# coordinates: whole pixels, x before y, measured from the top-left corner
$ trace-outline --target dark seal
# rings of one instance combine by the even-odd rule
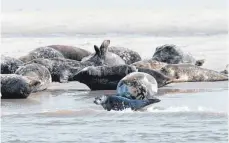
[[[18,68],[24,64],[22,61],[15,58],[2,55],[1,56],[1,62],[0,60],[1,64],[1,74],[11,74],[15,73],[15,72]]]

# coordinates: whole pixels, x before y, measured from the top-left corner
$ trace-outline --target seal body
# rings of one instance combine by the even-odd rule
[[[11,74],[1,74],[1,98],[5,99],[18,98],[27,98],[33,90],[36,85],[40,84],[40,82],[36,80],[32,79],[29,78],[21,75]]]
[[[130,95],[132,99],[138,99],[140,100],[153,98],[153,96],[157,93],[158,89],[158,85],[157,82],[154,77],[146,73],[140,72],[132,72],[119,81],[119,82],[116,89],[118,94],[121,95],[125,93],[129,93],[126,95]]]
[[[47,89],[47,88],[51,82],[52,81],[50,72],[49,71],[47,68],[39,64],[34,63],[32,64],[28,64],[19,68],[15,73],[16,74],[32,78],[39,81],[41,83],[37,85],[36,86],[35,88],[34,86],[33,92],[41,91]]]
[[[85,84],[92,90],[115,90],[119,81],[120,80],[128,74],[132,72],[133,72],[137,71],[135,67],[134,66],[124,65],[120,65],[118,66],[99,66],[95,67],[93,66],[87,67],[78,72],[73,78],[74,81],[78,81]]]
[[[141,56],[136,52],[127,48],[114,46],[112,46],[108,48],[108,51],[116,54],[122,58],[125,62],[125,63],[129,65],[136,62],[141,60]]]
[[[158,60],[148,59],[149,60],[144,60],[136,62],[130,65],[136,66],[138,68],[150,69],[155,70],[159,70],[166,65],[167,65],[167,63],[156,61]]]
[[[191,55],[182,51],[181,49],[174,45],[162,45],[164,46],[157,47],[152,59],[155,60],[162,62],[164,62],[170,64],[176,64],[187,63],[199,66],[202,66],[204,64],[204,60],[195,60],[195,58]]]
[[[138,110],[143,108],[151,104],[155,103],[160,102],[160,99],[154,98],[155,99],[138,100],[134,99],[130,99],[120,96],[115,95],[111,96],[104,95],[100,97],[96,97],[94,101],[95,104],[100,105],[106,110],[109,111],[113,110],[117,111],[121,111],[125,109],[130,108],[133,110]]]
[[[30,51],[28,55],[20,57],[19,59],[26,63],[27,62],[28,62],[34,59],[41,58],[48,58],[46,59],[53,58],[64,58],[64,56],[58,51],[50,47],[41,47],[37,48],[31,51],[31,53]]]
[[[80,61],[85,57],[89,56],[91,53],[88,51],[84,50],[84,49],[72,46],[62,45],[50,45],[46,47],[50,47],[60,52],[66,59],[70,59]]]
[[[167,65],[160,70],[162,73],[168,76],[173,78],[173,82],[191,82],[212,81],[221,81],[228,80],[228,77],[225,75],[215,71],[199,67],[194,65],[188,64],[170,64],[168,65]]]
[[[15,58],[10,57],[2,55],[1,56],[1,62],[0,60],[1,64],[1,74],[11,74],[15,73],[15,72],[18,68],[24,64],[22,61]]]
[[[124,65],[125,63],[125,61],[119,56],[113,53],[108,51],[108,47],[110,43],[110,40],[104,40],[99,49],[98,46],[94,45],[95,53],[90,55],[91,56],[86,57],[82,59],[82,62],[93,62],[95,66],[107,65],[108,66]]]

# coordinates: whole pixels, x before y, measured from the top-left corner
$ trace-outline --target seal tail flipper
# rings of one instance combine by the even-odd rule
[[[197,60],[195,64],[197,66],[202,66],[205,62],[205,60],[203,59],[199,60]]]
[[[101,56],[104,56],[108,49],[109,43],[110,45],[110,40],[104,40],[100,47],[100,50]]]

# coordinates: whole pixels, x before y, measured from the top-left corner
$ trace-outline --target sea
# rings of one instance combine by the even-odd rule
[[[156,47],[166,44],[174,44],[178,46],[184,51],[190,53],[197,59],[205,59],[204,68],[220,71],[224,70],[228,61],[229,52],[227,48],[227,0],[221,0],[143,0],[38,0],[2,0],[1,29],[1,54],[18,58],[38,47],[56,44],[76,46],[94,52],[93,45],[100,45],[104,39],[111,39],[111,46],[122,46],[138,52],[144,60],[152,57]],[[1,142],[6,143],[228,143],[228,80],[219,82],[207,82],[173,83],[159,89],[156,95],[162,101],[139,111],[132,111],[128,109],[121,111],[106,111],[100,106],[93,104],[94,97],[106,94],[115,94],[117,91],[92,91],[85,85],[78,82],[60,83],[52,83],[45,91],[33,93],[26,99],[1,99]]]

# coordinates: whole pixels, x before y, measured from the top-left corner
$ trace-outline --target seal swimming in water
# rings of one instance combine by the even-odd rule
[[[130,49],[122,47],[112,46],[108,48],[108,51],[116,54],[122,58],[125,62],[125,63],[129,65],[136,62],[141,60],[141,56],[136,52]]]
[[[2,55],[1,56],[1,62],[0,60],[1,64],[1,74],[11,74],[15,73],[15,72],[18,68],[24,64],[22,61],[15,58]]]
[[[28,77],[20,75],[12,74],[1,74],[1,98],[4,99],[21,98],[27,98],[33,90],[35,86],[36,86],[41,83],[40,82],[34,79],[32,79]]]
[[[167,63],[156,61],[158,60],[148,59],[149,60],[144,60],[136,62],[130,65],[136,66],[138,68],[150,69],[155,70],[159,70],[166,65],[167,65]]]
[[[147,99],[154,98],[153,96],[157,93],[158,89],[158,85],[157,82],[154,77],[146,73],[140,72],[132,72],[119,81],[118,85],[117,86],[117,91],[118,95],[121,95],[125,93],[126,95],[130,96],[132,97],[127,97],[127,98],[143,100],[143,99]],[[128,94],[126,94],[127,92]]]
[[[228,77],[225,75],[215,71],[207,69],[202,68],[194,65],[188,64],[169,64],[159,70],[162,72],[162,73],[170,77],[174,78],[173,81],[174,82],[197,82],[206,81],[204,82],[211,81],[223,81],[228,80]]]
[[[66,59],[70,59],[80,61],[85,57],[89,56],[91,53],[88,51],[81,48],[76,47],[72,46],[62,45],[50,45],[46,47],[50,47],[60,52]]]
[[[131,108],[131,109],[136,111],[137,110],[141,109],[151,104],[160,102],[160,99],[154,98],[153,99],[139,100],[130,99],[120,96],[110,96],[104,95],[100,97],[96,97],[94,101],[95,104],[100,105],[106,110],[109,111],[113,110],[117,111],[121,111],[127,108]]]
[[[181,49],[174,45],[171,45],[167,44],[162,46],[157,47],[152,59],[155,60],[162,62],[164,62],[170,64],[175,64],[188,63],[193,64],[198,66],[202,66],[203,65],[205,61],[203,59],[201,60],[195,60],[194,57],[187,53],[184,53]]]
[[[134,66],[124,65],[121,65],[117,66],[99,66],[95,67],[93,66],[87,67],[78,72],[73,78],[74,81],[78,81],[85,84],[92,90],[115,90],[119,81],[129,73],[137,71],[135,67]]]
[[[98,46],[94,45],[94,47],[95,53],[90,55],[91,56],[86,57],[82,59],[82,62],[93,62],[95,66],[100,66],[105,65],[109,66],[124,65],[125,63],[125,61],[119,56],[113,53],[108,51],[108,47],[110,43],[110,40],[104,40],[99,49]]]
[[[15,73],[16,74],[32,78],[39,81],[41,83],[39,84],[38,84],[34,87],[33,92],[41,91],[47,89],[48,86],[51,82],[52,81],[50,72],[49,71],[47,68],[39,64],[33,63],[32,64],[28,64],[19,68]]]
[[[37,48],[33,50],[30,52],[25,56],[20,57],[19,59],[26,63],[34,59],[41,58],[64,58],[64,56],[58,51],[50,47],[41,47]]]

